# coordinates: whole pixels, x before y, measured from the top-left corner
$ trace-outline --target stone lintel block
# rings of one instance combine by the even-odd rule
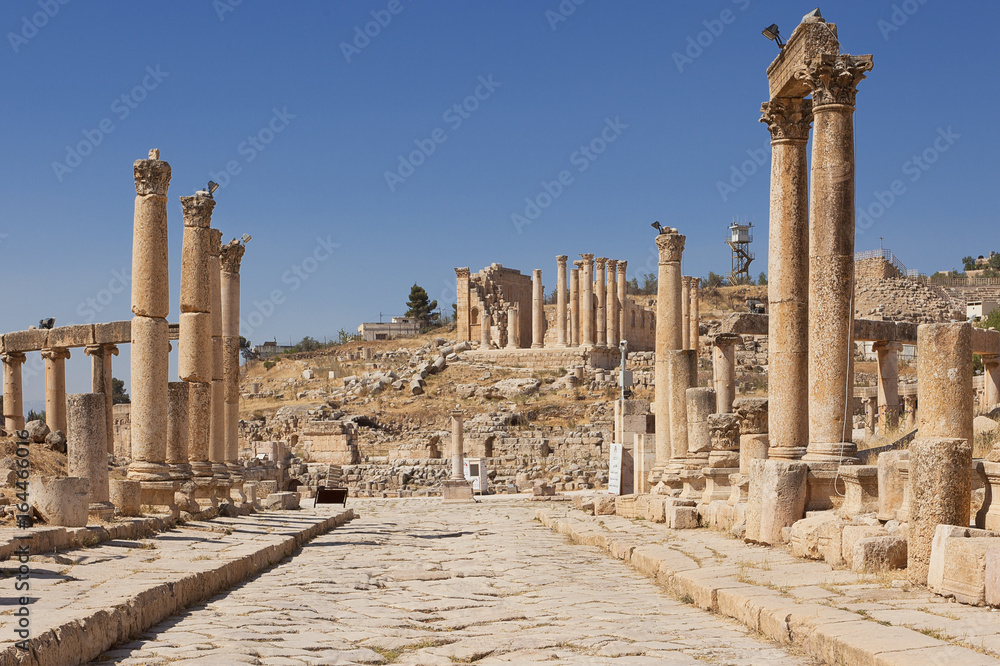
[[[839,474],[845,485],[845,497],[840,509],[841,516],[849,519],[854,516],[867,513],[874,513],[878,508],[878,468],[874,465],[845,465],[839,467]]]
[[[52,328],[48,333],[47,346],[50,348],[63,348],[80,347],[94,344],[95,340],[94,326],[90,324],[77,325]]]
[[[43,329],[32,329],[30,330],[18,331],[7,333],[3,335],[3,344],[5,353],[16,353],[34,351],[39,351],[49,346],[47,345],[49,330]]]
[[[997,354],[1000,349],[1000,332],[994,330],[972,327],[972,347],[973,353],[984,354]]]
[[[296,492],[279,492],[267,495],[262,503],[263,509],[274,510],[291,510],[298,509],[301,497],[300,493]]]
[[[854,542],[851,554],[851,566],[854,571],[860,573],[872,573],[905,568],[907,557],[907,540],[901,535],[882,535],[860,538]]]
[[[127,344],[131,342],[131,320],[94,324],[94,338],[95,344]]]
[[[781,97],[801,98],[809,95],[811,91],[807,83],[795,75],[807,60],[815,58],[822,54],[838,55],[840,50],[835,24],[819,22],[803,22],[796,27],[788,38],[785,46],[767,69],[770,98]]]
[[[855,319],[854,340],[875,341],[897,341],[897,327],[896,322],[875,320]]]
[[[986,553],[992,548],[1000,548],[1000,534],[992,531],[949,525],[938,525],[933,539],[927,577],[927,585],[930,590],[938,594],[955,597],[960,602],[975,605],[984,605],[985,599]]]
[[[628,399],[623,401],[622,416],[646,416],[649,412],[650,403],[646,400],[634,399]]]

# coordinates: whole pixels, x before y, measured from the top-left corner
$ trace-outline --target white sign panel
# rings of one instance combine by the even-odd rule
[[[617,495],[621,495],[623,444],[615,442],[610,445],[609,473],[608,488],[609,493]]]

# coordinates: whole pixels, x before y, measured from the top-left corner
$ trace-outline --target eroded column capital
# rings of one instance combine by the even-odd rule
[[[26,354],[19,352],[9,352],[0,354],[0,361],[6,364],[24,363],[26,360]]]
[[[711,345],[720,348],[733,347],[738,343],[742,343],[742,336],[730,333],[723,333],[715,336],[710,339]]]
[[[617,260],[611,259],[607,259],[606,264],[609,275],[616,271],[617,264],[618,264]]]
[[[576,269],[581,269],[585,263],[584,260],[574,260],[572,263]]]
[[[220,246],[220,252],[221,270],[226,273],[239,274],[241,261],[245,251],[245,246],[238,240],[234,239],[227,244]]]
[[[606,266],[607,259],[603,257],[598,257],[594,259],[595,268],[602,269]]]
[[[560,268],[566,266],[568,259],[568,255],[558,255],[555,257]]]
[[[71,354],[70,350],[67,348],[50,348],[41,350],[41,356],[43,359],[50,360],[66,359],[70,358]]]
[[[454,268],[457,278],[469,278],[470,274],[470,269],[471,268],[467,267]]]
[[[772,141],[786,140],[807,141],[813,118],[812,112],[813,100],[806,98],[776,98],[762,104],[760,122],[766,124],[771,135]]]
[[[221,230],[210,228],[209,233],[211,239],[209,243],[209,256],[220,257],[221,248],[222,244],[221,243],[222,234]]]
[[[821,54],[814,58],[807,59],[802,68],[797,71],[795,76],[809,85],[812,90],[813,108],[814,113],[821,106],[832,104],[855,106],[857,85],[873,67],[872,55],[855,56],[847,54]]]
[[[619,260],[617,266],[617,268],[618,272],[623,274],[626,272],[627,264],[627,260]]]
[[[183,218],[185,227],[191,227],[206,228],[210,227],[212,214],[216,201],[205,191],[198,191],[192,196],[183,196],[179,198],[182,206]]]
[[[109,354],[118,356],[119,352],[117,345],[106,343],[89,345],[84,348],[85,355],[90,356],[102,357]]]
[[[897,341],[889,341],[881,340],[872,342],[872,352],[900,352],[903,346],[901,342]]]
[[[159,159],[159,152],[156,148],[149,152],[149,159],[134,161],[134,173],[136,194],[140,196],[153,195],[166,196],[171,176],[171,168],[168,163]]]
[[[594,254],[590,253],[581,253],[580,256],[584,264],[589,264],[593,262],[594,258]]]
[[[658,234],[655,239],[656,244],[659,251],[659,261],[661,264],[665,263],[680,262],[684,249],[686,236],[676,233],[668,233],[664,234]]]

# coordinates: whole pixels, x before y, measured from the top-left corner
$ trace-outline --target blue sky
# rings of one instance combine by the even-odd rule
[[[677,227],[688,237],[683,272],[700,276],[729,269],[725,230],[734,215],[757,220],[754,274],[766,269],[769,155],[767,130],[757,119],[767,92],[765,69],[778,51],[760,30],[776,22],[786,37],[813,5],[753,0],[716,0],[698,3],[584,0],[294,2],[215,0],[151,3],[9,0],[0,7],[3,151],[0,167],[0,273],[4,286],[3,330],[18,330],[53,315],[58,325],[131,318],[128,290],[119,288],[130,267],[133,194],[132,162],[156,146],[173,168],[169,207],[172,320],[176,322],[182,221],[179,199],[213,179],[222,183],[213,223],[228,238],[253,235],[242,265],[244,332],[253,342],[332,336],[384,314],[402,314],[410,285],[419,283],[444,306],[454,301],[454,267],[501,263],[527,272],[542,267],[547,290],[555,284],[555,255],[586,252],[628,260],[631,274],[653,269],[652,220]],[[1000,248],[992,239],[994,202],[987,196],[998,180],[994,28],[1000,16],[996,2],[833,2],[820,8],[838,27],[844,52],[874,54],[875,68],[860,85],[857,110],[857,204],[872,213],[870,227],[858,231],[857,250],[879,247],[879,235],[907,266],[926,272],[959,266],[959,257]],[[68,363],[70,392],[89,390],[89,359],[77,351]],[[26,378],[26,401],[42,398],[41,376]],[[115,376],[128,377],[127,347],[116,361]]]

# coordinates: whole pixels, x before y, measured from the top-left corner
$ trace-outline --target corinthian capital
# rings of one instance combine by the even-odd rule
[[[558,255],[556,256],[557,262],[557,264],[561,267],[565,266],[566,265],[568,260],[568,256],[566,255]]]
[[[245,246],[239,241],[234,239],[229,243],[220,247],[220,254],[221,268],[223,272],[235,274],[239,274],[241,260],[245,251]]]
[[[454,269],[456,273],[456,278],[469,278],[470,274],[470,267],[459,267]]]
[[[822,105],[833,104],[855,105],[857,85],[873,67],[872,55],[853,56],[846,54],[835,55],[829,54],[821,54],[814,58],[807,59],[803,67],[796,72],[795,76],[808,84],[812,90],[813,110]]]
[[[767,124],[772,140],[807,140],[813,118],[812,113],[812,100],[805,98],[775,98],[770,101],[761,105],[761,117],[760,122]]]
[[[150,150],[150,159],[138,160],[134,163],[134,173],[136,192],[138,196],[153,195],[166,196],[171,176],[171,168],[168,162],[159,160],[159,150]]]
[[[185,227],[193,227],[206,228],[210,227],[212,213],[216,203],[214,199],[205,191],[199,191],[194,196],[180,197],[182,208]]]
[[[220,254],[222,233],[221,230],[210,228],[209,231],[210,240],[209,245],[209,256],[219,256]]]
[[[659,263],[680,262],[683,253],[686,237],[683,235],[675,233],[668,233],[664,234],[659,234],[654,238],[659,252]]]

